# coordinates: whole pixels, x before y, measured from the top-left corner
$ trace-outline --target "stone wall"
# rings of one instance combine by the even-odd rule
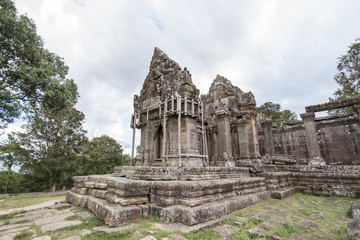
[[[342,196],[360,198],[360,166],[348,165],[334,166],[320,166],[298,165],[266,165],[263,172],[255,175],[267,178],[265,180],[268,191],[277,190],[292,187],[300,187],[303,192],[309,194],[327,196]]]
[[[332,116],[315,118],[314,112],[308,112],[300,115],[304,120],[286,124],[281,127],[276,127],[267,121],[262,121],[262,129],[258,130],[260,152],[263,156],[266,154],[272,155],[273,154],[293,156],[303,163],[307,163],[308,159],[319,157],[325,160],[326,164],[341,165],[353,165],[360,164],[360,123],[358,113],[355,111],[352,115]],[[329,103],[325,104],[306,107],[307,111],[314,111],[327,109],[348,106],[347,104],[353,104],[360,101],[358,98],[357,101],[353,100],[344,101],[337,105],[333,103]]]

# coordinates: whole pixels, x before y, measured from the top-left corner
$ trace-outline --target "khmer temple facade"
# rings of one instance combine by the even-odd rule
[[[260,154],[255,125],[255,98],[251,92],[246,93],[234,85],[227,79],[219,75],[214,80],[207,95],[201,101],[199,97],[199,91],[193,83],[189,72],[186,68],[182,69],[179,65],[159,49],[155,48],[149,71],[140,94],[134,96],[134,113],[132,117],[131,127],[141,129],[140,156],[137,156],[135,165],[153,166],[176,167],[235,166],[248,166],[252,160],[260,158]]]

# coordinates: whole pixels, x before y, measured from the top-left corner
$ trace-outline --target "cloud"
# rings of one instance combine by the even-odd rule
[[[108,134],[120,141],[131,142],[132,131],[129,127],[133,95],[139,93],[147,73],[154,46],[158,47],[183,67],[187,66],[192,75],[193,81],[202,93],[206,93],[216,75],[220,74],[226,77],[243,90],[253,92],[259,105],[267,101],[280,103],[285,108],[301,113],[306,105],[326,102],[337,87],[333,77],[336,72],[336,60],[359,35],[359,31],[354,27],[360,24],[360,16],[357,11],[360,7],[360,2],[355,0],[344,1],[328,0],[297,0],[293,1],[275,0],[237,1],[233,0],[215,1],[175,1],[155,0],[151,1],[81,0],[60,0],[54,1],[16,0],[16,6],[21,13],[27,12],[37,25],[39,33],[46,42],[46,47],[63,57],[70,68],[70,77],[75,79],[81,96],[77,108],[85,113],[89,137]]]

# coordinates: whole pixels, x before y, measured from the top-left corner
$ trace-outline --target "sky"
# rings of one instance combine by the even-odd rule
[[[246,92],[251,91],[254,95],[258,106],[266,102],[280,103],[283,109],[289,109],[298,114],[305,112],[305,106],[327,102],[338,86],[333,78],[337,71],[338,58],[346,53],[348,46],[360,36],[360,1],[355,0],[201,0],[80,0],[14,0],[20,14],[26,14],[36,22],[38,34],[43,38],[46,48],[62,57],[70,69],[68,77],[74,79],[77,84],[80,97],[76,108],[85,114],[85,127],[90,138],[106,134],[120,141],[128,151],[131,141],[130,117],[133,110],[133,94],[139,94],[148,71],[154,47],[158,47],[183,68],[187,67],[192,75],[192,79],[202,95],[206,93],[218,73]],[[14,130],[18,126],[11,126],[9,130]],[[139,143],[139,133],[136,138]]]

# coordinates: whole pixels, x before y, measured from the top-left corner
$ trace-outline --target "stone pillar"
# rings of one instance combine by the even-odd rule
[[[300,115],[303,120],[306,134],[307,142],[307,146],[308,154],[310,161],[313,159],[322,159],[321,156],[320,150],[317,137],[315,123],[315,114],[312,112],[308,112],[310,113],[306,113],[300,114]]]
[[[255,158],[260,158],[260,154],[259,147],[256,130],[255,123],[254,113],[255,109],[253,109],[253,110],[250,114],[250,118],[246,119],[246,129],[248,133],[248,141],[249,153],[250,157]]]
[[[219,154],[221,154],[226,153],[228,157],[232,158],[232,152],[231,148],[232,146],[231,141],[230,122],[230,118],[227,113],[223,110],[221,111],[216,112],[217,117],[218,133],[218,146]]]
[[[249,158],[248,143],[248,135],[246,129],[246,121],[244,120],[239,120],[237,128],[239,145],[240,158]]]
[[[273,143],[272,125],[272,121],[269,119],[267,119],[263,121],[262,124],[264,135],[264,142],[265,154],[272,155],[273,155],[274,152]]]

